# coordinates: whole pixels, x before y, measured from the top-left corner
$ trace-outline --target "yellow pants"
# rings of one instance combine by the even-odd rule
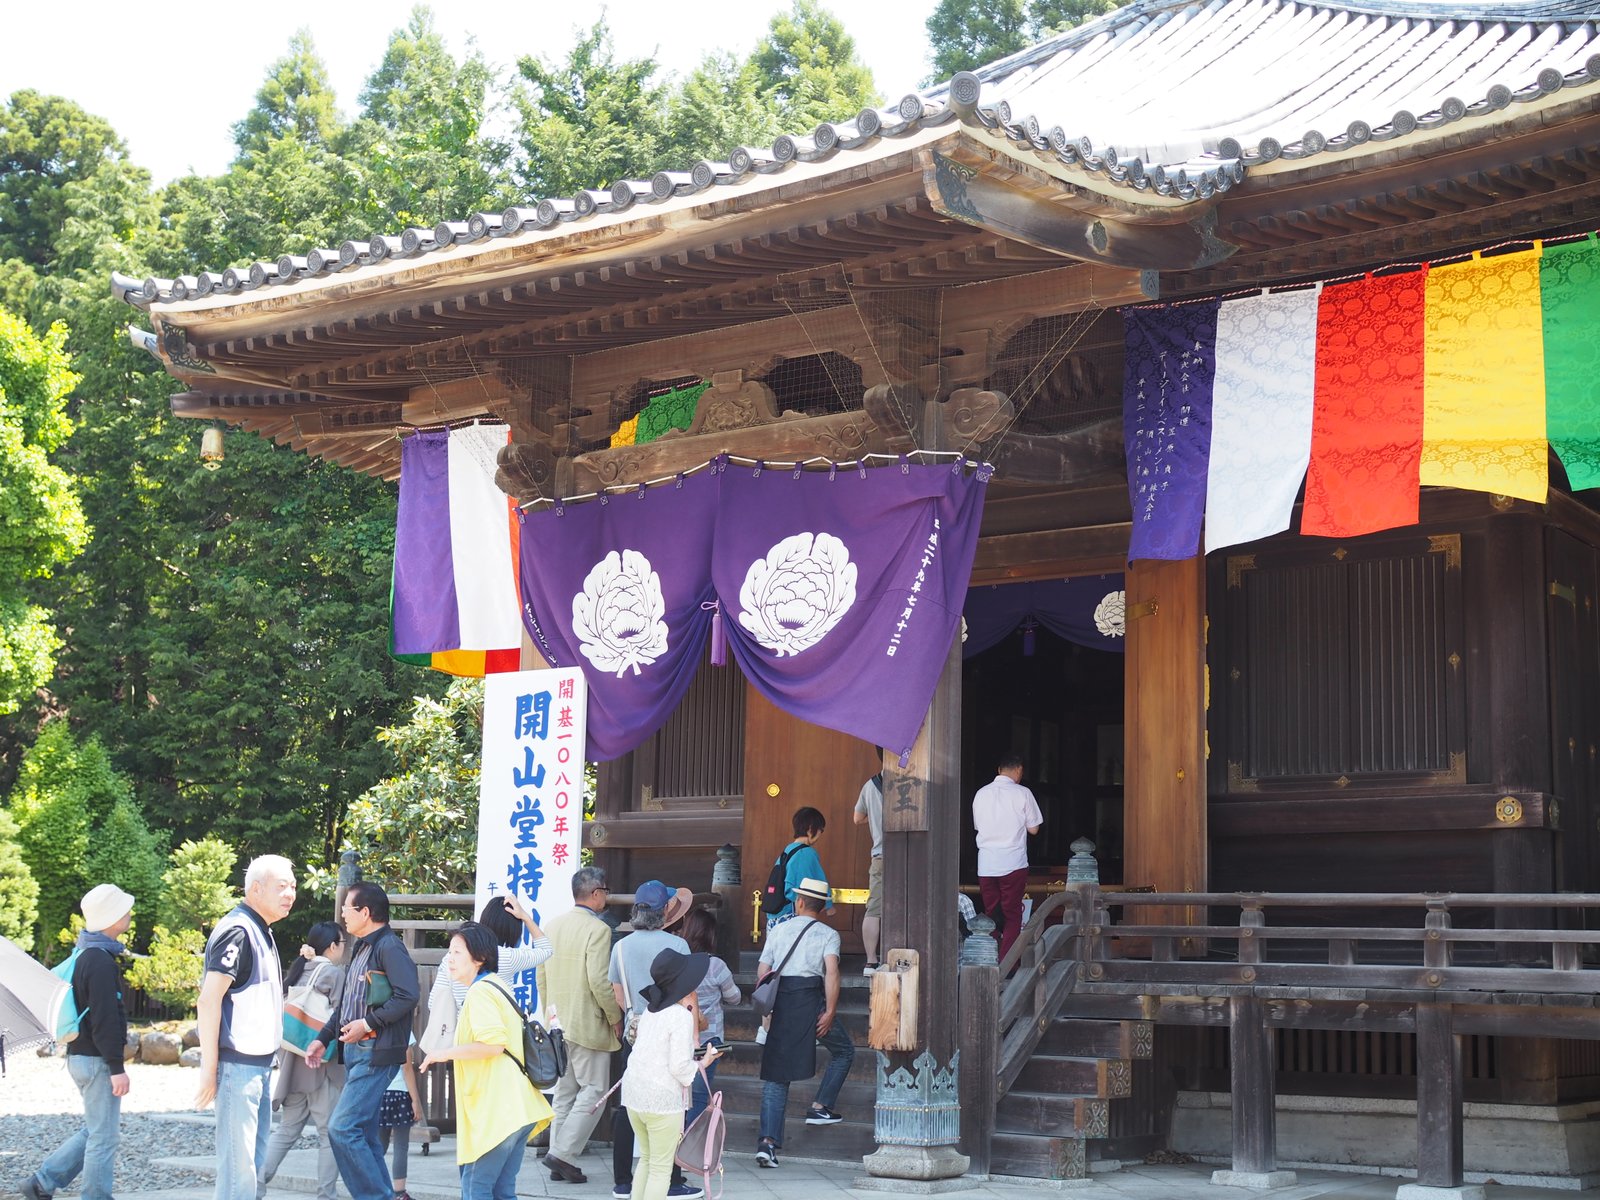
[[[683,1131],[684,1112],[656,1113],[642,1113],[629,1108],[628,1113],[639,1153],[639,1161],[634,1173],[631,1200],[665,1200],[670,1184],[674,1154]]]

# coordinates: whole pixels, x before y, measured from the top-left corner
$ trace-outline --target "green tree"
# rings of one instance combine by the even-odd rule
[[[114,883],[135,897],[136,903],[144,912],[157,912],[160,899],[165,855],[159,838],[151,831],[137,802],[129,794],[118,798],[108,816],[91,834],[86,873],[92,884]]]
[[[65,348],[66,330],[57,324],[41,339],[18,317],[0,310],[0,713],[15,711],[20,701],[49,679],[60,642],[47,610],[33,601],[26,585],[82,552],[90,531],[70,476],[49,458],[72,431],[64,400],[77,381]]]
[[[231,881],[237,857],[236,850],[220,839],[208,836],[197,841],[187,840],[171,852],[168,867],[161,878],[160,924],[174,930],[207,931],[237,904],[238,898]]]
[[[520,139],[524,160],[519,177],[526,195],[545,197],[571,196],[580,189],[606,187],[621,179],[647,178],[667,165],[666,90],[654,80],[659,66],[652,57],[618,60],[604,14],[576,42],[564,63],[548,64],[529,55],[519,59],[517,69],[523,85],[513,95],[521,118]],[[680,168],[687,164],[681,159],[669,164]]]
[[[65,928],[88,885],[83,865],[88,847],[89,824],[81,810],[74,809],[71,799],[61,792],[42,796],[36,805],[13,806],[12,812],[19,829],[19,844],[23,858],[38,887],[38,927],[42,935],[37,942],[48,949],[53,932]]]
[[[337,149],[353,167],[352,212],[368,223],[368,232],[408,225],[431,227],[441,219],[461,219],[476,209],[500,210],[512,199],[506,168],[511,144],[489,134],[490,94],[496,75],[476,50],[457,62],[437,30],[431,10],[419,4],[405,27],[392,33],[383,59],[360,94],[361,116],[341,136]]]
[[[417,698],[409,722],[381,730],[377,736],[393,757],[398,771],[378,783],[350,806],[345,832],[347,847],[359,850],[364,876],[382,881],[389,890],[418,893],[472,892],[474,886],[483,695],[483,684],[477,680],[454,680],[442,699]]]
[[[709,55],[667,97],[665,154],[673,168],[682,169],[702,157],[718,161],[738,145],[769,145],[784,130],[778,114],[762,91],[763,78],[752,61],[724,53]]]
[[[38,912],[39,888],[25,859],[18,826],[6,810],[0,810],[0,934],[8,938],[25,951],[31,950],[34,944]]]
[[[929,83],[944,82],[959,71],[976,69],[1017,52],[1040,40],[1118,7],[1118,0],[941,0],[926,22],[932,68]]]
[[[70,181],[92,179],[103,162],[125,160],[126,147],[109,122],[89,114],[69,100],[24,89],[12,94],[0,111],[0,260],[18,259],[38,267],[52,261],[55,236],[70,215],[66,187]]]
[[[854,42],[840,20],[814,0],[796,0],[792,9],[772,17],[768,34],[757,47],[751,59],[763,95],[784,129],[801,133],[824,121],[840,121],[856,115],[864,107],[880,101],[870,70],[859,58]]]
[[[267,77],[257,91],[255,107],[233,128],[234,139],[242,158],[267,149],[273,143],[287,138],[303,144],[329,145],[340,129],[335,100],[325,63],[317,53],[309,29],[301,29],[291,39],[287,53],[269,67]]]

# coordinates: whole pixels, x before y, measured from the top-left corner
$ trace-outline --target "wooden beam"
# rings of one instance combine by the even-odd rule
[[[1075,210],[1049,197],[1018,187],[1018,175],[1002,181],[967,163],[929,149],[923,174],[924,191],[933,207],[941,214],[1031,246],[1081,260],[1137,270],[1199,270],[1226,259],[1238,248],[1214,235],[1215,211],[1207,211],[1167,225],[1134,223]]]
[[[995,1085],[998,1062],[998,970],[995,964],[965,965],[960,968],[958,1007],[960,1032],[959,1041],[962,1051],[959,1088],[962,1109],[960,1151],[970,1159],[969,1172],[982,1177],[989,1173],[998,1099]]]

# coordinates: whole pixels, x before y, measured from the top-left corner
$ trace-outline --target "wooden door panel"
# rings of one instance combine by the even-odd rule
[[[851,816],[862,782],[880,768],[871,744],[803,721],[780,710],[751,687],[746,692],[744,788],[744,833],[741,857],[745,896],[763,887],[772,863],[792,837],[791,814],[806,804],[824,813],[828,828],[816,846],[831,885],[837,887],[866,888],[871,846],[867,828],[854,826]],[[861,953],[860,925],[862,906],[838,905],[830,923],[841,932],[844,953]],[[740,913],[741,946],[752,949],[750,910]]]

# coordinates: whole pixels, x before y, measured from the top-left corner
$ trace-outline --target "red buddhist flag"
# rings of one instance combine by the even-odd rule
[[[1314,419],[1301,532],[1306,535],[1349,537],[1417,522],[1423,426],[1424,270],[1324,287],[1318,311]]]

